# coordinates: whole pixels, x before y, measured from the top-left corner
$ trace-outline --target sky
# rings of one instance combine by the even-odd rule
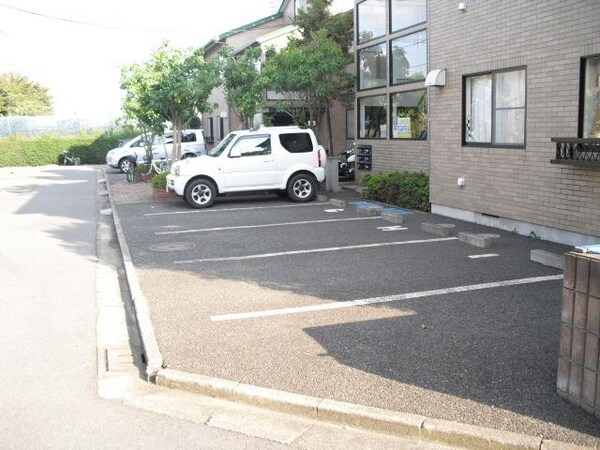
[[[121,95],[119,85],[120,67],[147,61],[153,52],[166,40],[171,46],[184,48],[192,46],[201,47],[217,35],[275,13],[281,4],[281,0],[237,0],[201,1],[171,0],[159,3],[147,0],[104,0],[98,3],[81,0],[0,0],[0,73],[18,73],[48,88],[53,101],[55,115],[95,119],[111,119],[120,117]]]

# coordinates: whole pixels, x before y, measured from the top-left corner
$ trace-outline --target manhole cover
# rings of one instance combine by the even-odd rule
[[[194,243],[186,242],[179,242],[175,243],[166,243],[156,244],[149,247],[149,250],[156,252],[167,252],[182,251],[190,249],[196,246]]]

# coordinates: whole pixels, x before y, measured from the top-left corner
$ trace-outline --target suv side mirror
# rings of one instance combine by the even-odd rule
[[[229,156],[231,158],[236,158],[241,157],[241,151],[239,147],[231,149]]]

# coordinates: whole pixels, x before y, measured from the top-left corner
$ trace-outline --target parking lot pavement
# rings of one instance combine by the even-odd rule
[[[295,393],[377,407],[593,446],[599,444],[600,428],[597,419],[557,396],[556,390],[562,271],[529,261],[532,248],[562,254],[571,248],[439,216],[407,211],[402,224],[393,224],[377,216],[360,215],[352,204],[354,194],[345,194],[346,206],[327,202],[293,203],[273,195],[223,198],[208,210],[190,210],[183,201],[159,201],[148,196],[137,201],[115,202],[141,286],[148,301],[160,349],[169,368]],[[479,248],[457,239],[457,232],[498,234],[491,248]],[[455,224],[452,234],[444,238],[421,230],[422,222]],[[116,187],[123,178],[108,174],[109,183]]]

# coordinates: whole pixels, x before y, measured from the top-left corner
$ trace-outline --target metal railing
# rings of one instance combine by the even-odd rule
[[[556,143],[556,153],[555,158],[550,161],[554,164],[564,164],[591,167],[600,167],[600,139],[596,138],[588,138],[584,139],[576,138],[551,138],[551,141]]]

